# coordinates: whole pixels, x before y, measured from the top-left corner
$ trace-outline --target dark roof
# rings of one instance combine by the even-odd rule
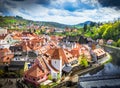
[[[72,69],[72,67],[70,66],[65,66],[62,70],[67,73],[69,73]]]
[[[8,70],[13,71],[19,70],[24,68],[25,61],[11,61],[10,66],[9,64]]]
[[[25,62],[26,61],[11,61],[9,65],[10,66],[24,66]]]

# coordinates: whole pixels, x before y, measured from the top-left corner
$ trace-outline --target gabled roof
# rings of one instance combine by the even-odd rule
[[[51,59],[59,59],[57,60],[61,59],[62,61],[63,66],[65,63],[68,63],[68,60],[66,55],[64,49],[60,48],[52,48],[54,49],[50,49],[45,53],[48,54],[51,56]]]
[[[0,48],[0,53],[2,52],[6,53],[4,52],[9,52],[9,49],[5,48],[1,49]]]
[[[47,65],[43,59],[44,58],[38,58],[40,59],[36,59],[36,63],[35,64],[37,63],[42,66],[40,67],[47,73],[49,73],[50,70]]]
[[[9,34],[2,34],[4,35],[0,35],[0,40],[5,39],[5,37]]]
[[[63,49],[61,48],[55,48],[52,55],[51,56],[52,59],[66,59],[66,57]]]
[[[96,49],[92,52],[96,53],[97,56],[100,56],[106,53],[103,49],[99,48],[97,49]]]
[[[25,74],[25,75],[30,76],[35,78],[39,77],[43,77],[45,74],[45,73],[42,69],[38,64],[36,64],[30,68]]]

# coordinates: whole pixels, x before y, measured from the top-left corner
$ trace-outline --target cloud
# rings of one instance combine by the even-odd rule
[[[26,1],[24,0],[11,0],[14,1]]]
[[[39,4],[47,5],[50,4],[50,0],[36,0],[36,3]]]
[[[120,16],[120,10],[116,10],[115,8],[111,7],[105,7],[101,6],[99,2],[96,0],[18,0],[0,0],[0,15],[6,15],[17,16],[15,15],[21,16],[26,19],[28,19],[38,21],[49,21],[62,23],[67,24],[76,24],[90,20],[91,21],[96,21],[94,22],[103,21],[109,21],[114,19],[115,18],[119,18]]]
[[[120,9],[120,0],[98,0],[99,3],[104,7],[117,7],[115,8]]]

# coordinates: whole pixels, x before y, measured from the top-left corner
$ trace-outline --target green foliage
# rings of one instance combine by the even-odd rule
[[[58,73],[57,75],[58,81],[60,78],[60,73]]]
[[[117,47],[117,42],[113,42],[112,45],[116,47]]]
[[[120,47],[120,38],[117,42],[117,47]]]
[[[120,20],[116,21],[112,23],[108,22],[110,23],[100,24],[98,24],[97,26],[97,24],[93,26],[93,24],[89,27],[91,28],[87,27],[87,31],[83,34],[87,37],[92,37],[94,39],[101,39],[101,38],[106,40],[110,39],[114,40],[113,44],[111,45],[120,47],[120,40],[119,42],[120,36]]]
[[[52,75],[49,74],[48,77],[49,80],[52,80]]]
[[[81,58],[80,63],[81,66],[88,67],[88,63],[87,58],[85,55],[83,55],[79,58]]]
[[[45,85],[41,84],[39,88],[52,88],[58,85],[57,83],[52,83]]]
[[[0,70],[0,75],[1,77],[4,73],[4,71],[2,70]]]
[[[83,28],[85,33],[87,30],[87,24],[86,25],[85,23]]]
[[[118,21],[119,22],[109,23],[105,24],[101,26],[98,30],[99,38],[102,38],[107,40],[110,39],[114,39],[112,40],[117,41],[119,39],[120,35],[120,22]]]

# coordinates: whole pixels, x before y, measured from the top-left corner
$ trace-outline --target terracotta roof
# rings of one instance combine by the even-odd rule
[[[64,52],[62,48],[55,48],[53,53],[51,57],[53,59],[65,59],[66,57]]]
[[[40,58],[36,60],[39,60],[37,61],[39,65],[40,64],[43,70],[47,73],[49,73],[50,70],[43,59],[44,58]]]
[[[0,52],[9,52],[9,49],[5,48],[1,49],[0,48]]]
[[[23,50],[27,51],[30,51],[31,50],[27,43],[28,42],[23,42],[21,43]]]
[[[0,62],[5,63],[6,62],[10,63],[10,60],[15,56],[12,54],[8,55],[7,55],[0,58]]]
[[[47,50],[46,54],[52,55],[54,51],[54,49],[51,49]]]
[[[42,51],[42,53],[46,53],[48,49],[49,51],[50,47],[51,46],[47,45],[45,46],[44,46],[39,49],[41,54]]]
[[[13,37],[12,35],[13,39],[21,40],[22,38],[18,36],[14,35]]]
[[[2,34],[4,35],[0,35],[0,40],[4,39],[8,34]]]
[[[62,64],[65,65],[63,64],[68,63],[68,60],[64,51],[62,48],[56,48],[52,49],[49,49],[46,53],[50,55],[51,57],[51,59],[62,59]]]
[[[92,52],[96,53],[97,56],[100,56],[106,53],[105,52],[103,49],[99,48],[100,49],[96,49]]]
[[[78,57],[80,55],[79,50],[73,50],[75,49],[71,50],[71,54],[74,56]]]
[[[45,74],[41,67],[37,64],[33,66],[25,73],[25,75],[30,76],[35,78],[39,77],[43,77]]]

